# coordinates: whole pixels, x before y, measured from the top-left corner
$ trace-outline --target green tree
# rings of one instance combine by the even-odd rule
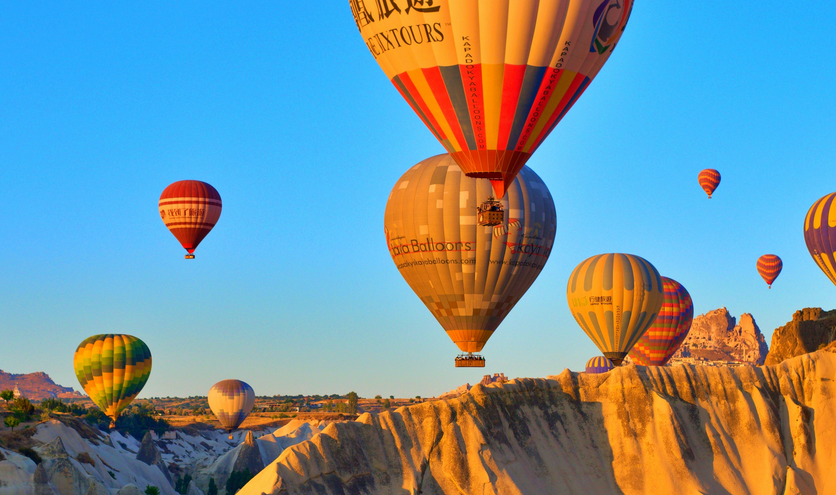
[[[389,395],[391,396],[389,398],[393,400],[395,399],[393,395]]]
[[[347,399],[348,399],[347,412],[350,414],[356,414],[357,412],[358,395],[354,391],[348,392]]]
[[[35,409],[34,405],[27,398],[23,397],[19,397],[13,401],[11,407],[12,411],[16,411],[21,413],[26,416],[28,416],[34,413]]]
[[[382,406],[383,410],[389,410],[391,407],[390,399],[384,399]]]
[[[209,484],[208,487],[207,495],[218,495],[218,489],[215,483],[214,478],[210,478]]]
[[[13,430],[14,428],[20,424],[20,420],[17,417],[13,416],[6,416],[4,420],[5,425]]]
[[[147,495],[160,495],[160,490],[159,488],[155,486],[151,485],[147,486],[144,493]]]
[[[68,408],[63,402],[58,399],[50,397],[41,401],[40,406],[42,410],[50,411],[63,412],[67,412]]]
[[[14,397],[14,391],[10,389],[5,389],[7,390],[0,391],[0,398],[2,398],[7,401],[11,401]]]
[[[378,400],[382,399],[382,396],[378,394],[377,396],[376,394],[374,398]]]
[[[246,468],[242,471],[232,471],[229,478],[226,483],[226,495],[232,495],[236,493],[248,483],[250,479],[252,479],[254,475],[250,472],[249,468]]]

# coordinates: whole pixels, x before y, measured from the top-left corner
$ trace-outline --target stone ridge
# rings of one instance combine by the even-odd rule
[[[70,387],[65,387],[55,384],[51,378],[45,372],[37,372],[25,374],[14,374],[5,372],[0,369],[0,390],[13,389],[17,386],[25,397],[33,401],[38,402],[49,397],[64,398],[74,398],[83,396]]]
[[[732,364],[746,364],[759,365],[763,364],[768,352],[768,348],[765,339],[752,315],[748,313],[741,314],[739,323],[724,307],[695,317],[688,335],[670,361],[674,364],[679,363],[698,364],[708,362],[720,362]]]
[[[836,310],[824,311],[820,308],[805,308],[794,313],[792,320],[785,325],[774,330],[769,353],[764,364],[777,364],[785,360],[796,356],[815,351],[821,346],[825,346],[836,340]]]
[[[734,368],[682,365],[663,367],[622,366],[605,375],[566,372],[543,379],[518,379],[502,385],[476,386],[460,398],[423,403],[378,415],[363,414],[356,422],[330,424],[319,436],[285,450],[280,457],[256,476],[239,494],[392,494],[623,493],[627,495],[651,493],[771,493],[776,494],[835,493],[836,432],[829,419],[836,416],[836,343],[826,349],[791,359],[775,366]]]

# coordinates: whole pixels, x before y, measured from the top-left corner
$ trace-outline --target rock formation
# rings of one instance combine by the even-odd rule
[[[169,484],[173,485],[171,476],[152,437],[152,433],[149,429],[144,436],[138,452],[137,451],[136,459],[150,466],[157,466],[169,482]]]
[[[677,352],[672,359],[672,363],[708,361],[730,362],[760,365],[764,363],[768,350],[765,340],[752,315],[747,313],[742,314],[738,324],[725,307],[695,317],[688,335]]]
[[[769,353],[765,361],[767,365],[777,364],[785,360],[796,356],[815,351],[821,346],[826,345],[836,340],[836,310],[825,312],[820,308],[805,308],[794,313],[792,320],[785,325],[774,330]]]
[[[800,356],[771,367],[715,367],[684,365],[665,367],[621,367],[607,374],[591,375],[568,372],[544,379],[518,379],[502,385],[477,386],[460,398],[419,404],[374,416],[365,414],[353,423],[334,423],[313,439],[290,448],[252,480],[239,495],[284,494],[447,494],[622,493],[627,495],[653,493],[810,494],[836,493],[836,432],[831,425],[836,412],[836,343],[824,350]]]
[[[259,473],[264,467],[261,454],[258,445],[255,441],[251,431],[247,431],[246,438],[239,451],[233,467],[233,471],[243,471],[248,468],[251,473]]]
[[[69,387],[64,387],[55,384],[49,376],[43,372],[38,372],[26,374],[12,374],[0,370],[0,390],[13,389],[17,386],[22,395],[35,402],[51,397],[66,398],[76,398],[83,396]]]

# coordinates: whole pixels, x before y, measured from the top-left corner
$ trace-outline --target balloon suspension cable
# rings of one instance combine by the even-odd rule
[[[461,354],[455,358],[455,367],[477,367],[481,368],[485,367],[485,358],[481,355],[470,353],[465,354]]]
[[[489,196],[487,200],[482,203],[477,209],[478,224],[482,226],[494,226],[502,224],[504,221],[504,210],[500,201],[495,199],[493,196]]]

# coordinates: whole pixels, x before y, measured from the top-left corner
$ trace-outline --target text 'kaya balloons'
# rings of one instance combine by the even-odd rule
[[[188,252],[185,259],[193,259],[195,249],[216,224],[221,214],[222,206],[221,198],[217,190],[208,183],[192,180],[174,182],[164,189],[159,201],[159,212],[166,226]]]
[[[644,366],[664,366],[676,352],[686,337],[691,327],[694,313],[693,302],[687,290],[679,283],[666,277],[662,277],[664,296],[662,307],[654,322],[633,347],[629,353],[631,360],[637,364]]]
[[[628,20],[633,4],[632,0],[445,0],[418,2],[349,0],[353,14],[366,45],[387,76],[413,109],[468,176],[491,179],[498,198],[502,197],[518,172],[581,95],[606,62],[619,40]]]
[[[718,186],[721,180],[721,175],[716,169],[705,169],[700,172],[698,176],[698,181],[703,190],[707,193],[709,199],[711,199],[713,193]]]
[[[214,384],[208,392],[208,400],[209,406],[223,428],[230,432],[229,439],[232,439],[231,432],[239,426],[253,409],[255,402],[255,395],[251,386],[241,380],[229,379]]]
[[[812,205],[807,214],[804,223],[804,237],[808,250],[816,263],[832,283],[836,284],[836,209],[833,204],[836,193],[831,193],[821,198]]]
[[[771,290],[771,285],[782,271],[783,264],[781,258],[775,255],[767,254],[762,256],[758,259],[756,264],[758,272]]]
[[[585,372],[591,374],[596,374],[605,373],[610,371],[614,369],[614,365],[610,360],[603,356],[598,356],[590,359],[586,364]]]
[[[74,370],[80,385],[105,415],[111,418],[111,428],[115,427],[115,423],[121,411],[132,402],[144,386],[150,375],[152,360],[150,350],[143,341],[130,335],[120,334],[102,334],[87,338],[78,346],[73,359]]]
[[[592,256],[577,266],[571,275],[567,287],[567,299],[570,310],[582,329],[614,365],[619,366],[623,359],[654,321],[662,306],[663,298],[663,289],[661,277],[653,265],[640,257],[627,254],[612,253]]]
[[[503,203],[508,215],[503,224],[494,227],[478,226],[477,221],[477,197],[490,191],[489,183],[466,177],[450,155],[440,155],[425,160],[408,170],[395,185],[387,202],[384,225],[389,253],[402,276],[461,350],[468,353],[479,352],[495,330],[539,275],[551,252],[556,231],[556,214],[553,200],[547,187],[531,169],[524,167],[512,184]]]

